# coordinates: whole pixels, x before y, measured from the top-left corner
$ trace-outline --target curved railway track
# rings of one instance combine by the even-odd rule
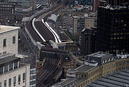
[[[61,41],[59,35],[51,28],[47,22],[45,22],[46,18],[53,13],[58,10],[64,7],[62,4],[60,5],[55,7],[47,11],[39,13],[39,14],[34,15],[31,17],[29,22],[27,23],[26,24],[26,30],[29,34],[33,40],[34,43],[41,42],[39,43],[43,43],[47,41],[52,40],[57,43],[60,43]],[[44,63],[43,68],[41,68],[40,73],[38,73],[37,79],[37,83],[36,87],[48,87],[52,84],[54,79],[59,77],[57,77],[58,75],[58,73],[60,73],[62,69],[61,70],[61,66],[59,66],[62,61],[62,59],[61,58],[57,56],[58,57],[54,59],[48,58],[46,58],[46,61]],[[36,45],[35,43],[34,45]]]
[[[52,40],[57,43],[61,43],[62,42],[59,35],[53,30],[55,29],[52,29],[46,21],[47,17],[51,15],[53,13],[64,7],[64,6],[65,5],[62,4],[58,5],[46,11],[42,11],[35,14],[31,17],[30,16],[30,21],[26,23],[26,29],[25,29],[28,34],[31,38],[32,41],[35,46],[37,42],[40,42],[41,44],[47,41]],[[40,73],[38,73],[37,83],[36,87],[49,87],[52,83],[53,85],[53,81],[56,77],[56,81],[58,77],[57,77],[60,72],[61,74],[62,69],[61,64],[63,63],[63,59],[58,56],[54,60],[50,58],[46,58],[45,62],[44,63],[43,68],[41,68]]]

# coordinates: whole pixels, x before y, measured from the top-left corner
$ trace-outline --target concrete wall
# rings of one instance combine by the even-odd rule
[[[0,34],[0,53],[4,53],[3,52],[17,54],[18,52],[18,29],[15,30],[3,33]],[[6,39],[6,47],[3,47],[3,39]],[[15,44],[13,44],[13,36],[15,36],[16,40],[15,39]]]

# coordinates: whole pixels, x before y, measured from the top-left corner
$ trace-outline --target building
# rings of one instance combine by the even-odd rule
[[[75,0],[78,1],[79,4],[86,5],[91,5],[93,2],[93,0]]]
[[[20,28],[19,27],[15,27],[9,26],[0,25],[0,39],[1,37],[0,42],[0,54],[4,54],[9,53],[18,54],[18,31]]]
[[[97,27],[96,46],[97,51],[107,51],[111,53],[128,53],[129,51],[129,37],[128,39],[129,35],[129,22],[128,18],[129,20],[128,14],[129,16],[129,8],[125,6],[117,6],[113,7],[107,6],[105,7],[99,7],[98,11],[97,26]]]
[[[111,54],[107,53],[99,52],[95,52],[97,53],[94,53],[87,55],[87,61],[90,62],[94,61],[98,63],[98,65],[101,65],[111,60],[114,60],[115,58],[115,56]]]
[[[106,0],[108,4],[113,5],[119,5],[128,4],[129,2],[128,0]]]
[[[93,53],[95,50],[95,30],[93,29],[83,29],[81,33],[80,44],[80,50],[82,55],[85,55]]]
[[[98,0],[93,0],[93,11],[96,12],[98,7],[99,7],[100,3],[100,1]]]
[[[14,23],[15,19],[15,3],[14,3],[0,2],[0,24],[9,24]]]
[[[28,87],[30,86],[30,65],[25,63],[21,61],[21,57],[19,57],[18,52],[18,30],[21,28],[17,27],[9,26],[0,25],[0,39],[1,37],[0,42],[0,87]],[[22,58],[24,58],[23,56]]]
[[[0,44],[0,86],[3,87],[15,87],[13,86],[20,87],[29,87],[30,85],[30,65],[28,64],[22,63],[20,58],[18,56],[18,30],[21,28],[17,27],[9,26],[0,25],[0,39],[1,37]]]
[[[20,58],[17,57],[13,54],[7,53],[9,54],[6,54],[0,55],[0,87],[28,87],[30,86],[29,81],[30,83],[30,66],[31,65],[27,64],[20,63]]]
[[[95,13],[91,13],[89,14],[85,14],[85,28],[90,29],[97,27],[96,26],[96,14]]]
[[[109,74],[111,75],[105,76],[97,80],[86,86],[84,87],[104,87],[102,86],[111,87],[120,87],[118,86],[123,87],[128,87],[128,83],[129,84],[127,80],[124,79],[128,79],[128,75],[129,71],[128,69],[126,70],[122,70],[118,72],[114,73]]]
[[[116,56],[116,58],[113,57],[112,59],[110,56],[110,54],[108,55],[109,59],[111,58],[111,59],[112,60],[108,60],[101,65],[96,65],[98,64],[91,62],[93,63],[89,62],[88,61],[88,64],[86,60],[85,63],[74,69],[68,70],[67,74],[67,78],[66,79],[61,81],[62,82],[56,83],[57,84],[50,86],[53,87],[89,87],[91,86],[87,86],[91,83],[96,81],[96,80],[106,76],[109,76],[109,74],[121,71],[122,70],[123,70],[127,71],[126,75],[128,73],[129,65],[128,67],[129,63],[129,55],[127,54],[125,58],[125,55],[121,55],[121,57]],[[102,80],[100,81],[102,82],[99,82],[99,86],[95,85],[92,87],[100,87],[100,84],[103,85],[104,85],[104,82],[106,81]],[[123,82],[123,86],[126,85],[127,81],[128,80],[124,80]],[[107,54],[102,54],[102,55],[98,53],[98,56],[101,56],[106,55],[107,57]],[[118,78],[120,79],[120,77],[119,77],[120,75],[116,76],[114,77],[118,77],[116,80],[116,82]],[[128,78],[128,76],[124,76],[127,78]],[[113,87],[113,86],[109,86],[112,87]],[[109,84],[111,85],[111,83]],[[106,83],[105,85],[107,85]],[[120,87],[122,87],[121,85]]]
[[[78,36],[79,34],[82,30],[83,28],[84,30],[85,24],[85,17],[83,16],[73,16],[73,34],[74,36]]]
[[[33,0],[0,0],[1,2],[10,3],[17,3],[17,7],[18,6],[25,8],[28,7],[33,6],[34,3],[35,5],[35,1]],[[41,2],[41,1],[40,0],[40,2]]]

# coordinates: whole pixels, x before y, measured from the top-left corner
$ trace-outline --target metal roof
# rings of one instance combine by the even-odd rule
[[[87,87],[118,87],[129,86],[129,70],[122,70],[122,71],[115,73],[105,76],[98,80],[86,86]]]

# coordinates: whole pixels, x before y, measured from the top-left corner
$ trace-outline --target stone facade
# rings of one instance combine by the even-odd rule
[[[11,29],[9,28],[13,28],[9,26],[6,26],[6,28],[2,26],[0,26],[0,39],[1,37],[0,42],[0,52],[1,54],[5,53],[9,53],[18,54],[18,31],[19,27],[13,27],[15,29]],[[5,42],[3,41],[6,40]],[[5,47],[4,45],[5,43]]]

